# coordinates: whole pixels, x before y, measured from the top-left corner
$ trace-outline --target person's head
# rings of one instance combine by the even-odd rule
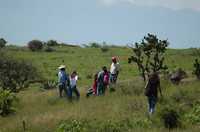
[[[104,72],[107,72],[107,67],[105,66],[103,66],[102,69]]]
[[[62,71],[65,71],[66,66],[64,65],[60,65],[58,69]]]
[[[71,75],[71,77],[75,77],[77,74],[76,70],[75,72],[74,70]]]
[[[117,63],[117,58],[116,57],[112,57],[112,61],[113,63]]]
[[[97,80],[98,76],[98,74],[97,72],[94,76],[94,80]]]

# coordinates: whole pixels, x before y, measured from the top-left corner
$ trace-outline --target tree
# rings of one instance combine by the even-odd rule
[[[50,40],[46,42],[46,45],[49,46],[57,46],[58,44],[56,40]]]
[[[195,74],[198,79],[200,79],[200,63],[198,59],[195,59],[194,65],[194,69],[193,74]]]
[[[43,46],[43,42],[39,40],[33,40],[29,42],[28,43],[28,48],[32,51],[37,51],[42,50]]]
[[[0,39],[0,48],[2,48],[6,46],[7,41],[5,39],[1,38]]]
[[[159,40],[156,35],[151,34],[147,34],[149,35],[145,36],[141,43],[135,43],[135,47],[132,47],[133,53],[133,55],[127,59],[129,63],[133,62],[137,64],[139,72],[140,72],[144,80],[145,82],[146,80],[146,74],[148,74],[152,71],[154,72],[158,72],[162,70],[166,70],[167,68],[167,67],[164,63],[165,58],[164,55],[168,45],[169,45],[169,42],[166,40]]]

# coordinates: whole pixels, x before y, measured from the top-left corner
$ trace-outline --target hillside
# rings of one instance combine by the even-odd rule
[[[133,64],[128,64],[128,58],[132,53],[131,49],[124,47],[117,47],[109,48],[108,52],[103,52],[98,48],[86,48],[62,46],[63,47],[55,47],[55,52],[30,52],[27,48],[9,47],[5,49],[7,54],[16,58],[27,60],[32,62],[36,66],[40,73],[45,79],[57,81],[58,66],[61,64],[66,64],[68,73],[74,70],[78,72],[80,79],[78,83],[78,87],[81,93],[81,97],[79,101],[69,102],[66,98],[60,99],[56,88],[51,90],[44,90],[39,83],[34,84],[17,94],[19,101],[16,105],[16,113],[12,114],[7,117],[0,117],[0,132],[23,132],[23,122],[25,122],[26,130],[32,132],[50,132],[58,130],[59,127],[74,128],[74,131],[78,130],[83,131],[108,131],[116,132],[121,131],[139,131],[149,131],[156,132],[161,131],[165,132],[170,130],[164,128],[159,114],[164,106],[172,106],[179,112],[180,116],[181,127],[173,131],[187,132],[189,131],[198,132],[200,128],[199,121],[192,122],[193,119],[189,118],[188,117],[200,102],[199,98],[200,94],[200,82],[192,75],[194,56],[192,49],[179,50],[173,49],[168,49],[166,56],[166,63],[171,71],[180,67],[184,69],[189,75],[180,85],[172,85],[169,81],[162,78],[161,84],[162,86],[164,97],[159,100],[155,115],[149,119],[147,115],[147,101],[143,90],[144,84],[138,73],[137,66]],[[86,98],[85,95],[86,91],[91,85],[93,80],[91,77],[105,65],[109,68],[112,56],[118,56],[120,62],[121,70],[116,90],[116,92],[107,92],[105,96]],[[200,120],[200,115],[193,115]],[[64,120],[63,127],[59,124]]]

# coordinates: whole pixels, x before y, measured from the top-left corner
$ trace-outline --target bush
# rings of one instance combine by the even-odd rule
[[[195,105],[191,111],[191,113],[190,111],[187,115],[186,113],[186,118],[190,123],[195,124],[200,124],[200,104],[196,105]]]
[[[104,44],[101,48],[102,53],[103,52],[105,52],[109,51],[109,46],[105,45]]]
[[[1,38],[0,39],[0,48],[2,48],[6,46],[7,41],[5,39]]]
[[[46,42],[46,45],[49,46],[57,46],[58,44],[56,40],[50,40]]]
[[[173,106],[167,106],[163,108],[160,112],[161,120],[162,120],[165,127],[166,128],[171,129],[176,128],[181,125],[180,124],[179,117],[180,119],[180,117],[178,113]]]
[[[195,74],[198,80],[199,79],[200,81],[200,63],[198,59],[196,59],[194,65],[194,69],[193,74]]]
[[[30,63],[22,60],[18,60],[8,57],[5,55],[1,55],[0,58],[0,85],[4,90],[7,89],[11,90],[13,92],[17,92],[23,88],[24,88],[28,87],[31,82],[32,81],[39,78],[36,68]]]
[[[28,48],[32,51],[37,51],[42,50],[43,46],[43,42],[39,40],[33,40],[28,43]]]
[[[48,80],[43,83],[43,88],[47,90],[56,88],[57,84],[55,81]]]
[[[56,131],[57,132],[87,132],[86,122],[85,121],[81,121],[73,119],[70,120],[62,121]]]
[[[48,46],[43,50],[46,52],[52,52],[56,50],[54,49],[49,46]]]
[[[101,45],[95,42],[92,43],[91,44],[90,42],[89,47],[94,48],[100,48],[101,46]]]
[[[14,111],[13,104],[13,102],[17,100],[17,99],[14,93],[9,92],[11,91],[5,90],[0,89],[0,115],[5,116]]]

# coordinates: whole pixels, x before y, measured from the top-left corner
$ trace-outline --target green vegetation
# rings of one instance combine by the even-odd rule
[[[192,75],[193,67],[193,61],[198,56],[194,56],[192,49],[179,50],[171,49],[166,50],[165,61],[170,71],[182,67],[188,74],[188,78],[184,79],[179,85],[174,85],[169,81],[161,77],[161,85],[163,92],[163,98],[160,98],[156,109],[156,113],[149,119],[147,115],[147,100],[144,94],[144,81],[139,77],[139,73],[135,64],[128,64],[128,58],[132,53],[132,49],[124,47],[109,47],[109,51],[102,53],[101,48],[84,48],[59,45],[54,47],[55,51],[53,52],[31,52],[26,48],[22,47],[8,46],[5,49],[8,56],[11,56],[17,59],[22,59],[26,61],[31,61],[37,69],[37,70],[44,80],[50,80],[49,85],[51,86],[57,79],[58,66],[61,64],[66,64],[67,68],[67,72],[77,71],[80,77],[78,85],[81,95],[80,101],[68,102],[66,98],[61,99],[59,98],[57,89],[44,90],[43,84],[37,83],[31,84],[28,89],[23,90],[16,94],[19,102],[13,104],[16,110],[15,113],[6,117],[0,117],[0,132],[22,132],[23,130],[33,132],[49,132],[54,131],[61,132],[69,130],[95,132],[93,131],[102,132],[123,132],[142,131],[157,132],[161,131],[168,132],[169,130],[165,128],[163,120],[168,118],[161,118],[164,117],[170,117],[177,114],[177,129],[170,131],[182,132],[186,132],[190,131],[197,132],[199,131],[199,108],[200,82]],[[100,70],[103,65],[110,66],[112,56],[118,56],[121,67],[121,71],[119,77],[119,81],[117,85],[116,91],[111,93],[108,90],[105,96],[86,98],[85,97],[86,90],[90,87],[93,81],[92,75]],[[174,107],[171,109],[166,109],[166,105]],[[159,113],[164,113],[164,110],[167,116],[163,116]]]
[[[133,53],[133,57],[132,55],[129,59],[129,63],[133,62],[132,61],[136,63],[141,74],[145,82],[146,80],[146,74],[148,74],[153,71],[156,72],[158,72],[162,70],[166,70],[167,68],[167,67],[164,63],[165,58],[164,53],[166,52],[168,44],[170,43],[166,40],[159,40],[156,35],[148,34],[149,35],[145,36],[141,43],[135,43],[135,47],[133,49],[132,47]]]
[[[1,38],[0,39],[0,49],[6,46],[7,41],[5,39]]]

